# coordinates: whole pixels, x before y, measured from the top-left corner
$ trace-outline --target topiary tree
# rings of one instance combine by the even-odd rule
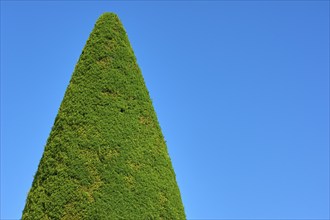
[[[185,219],[185,214],[175,176],[160,127],[142,75],[125,31],[118,17],[112,13],[105,13],[98,20],[81,54],[60,107],[47,143],[24,208],[22,219],[130,219],[138,220],[143,219]]]

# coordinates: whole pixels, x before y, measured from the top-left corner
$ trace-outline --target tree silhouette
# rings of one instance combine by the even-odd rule
[[[76,66],[53,126],[24,208],[22,219],[133,219],[137,220],[148,219],[185,219],[185,214],[175,176],[160,127],[148,92],[134,54],[125,31],[118,17],[112,13],[105,13],[98,20],[84,48]]]

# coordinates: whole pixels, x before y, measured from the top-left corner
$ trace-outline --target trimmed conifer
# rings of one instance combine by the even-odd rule
[[[136,220],[149,219],[185,219],[185,214],[179,190],[163,136],[148,92],[134,54],[125,31],[118,17],[112,13],[105,13],[98,20],[84,48],[76,66],[53,126],[24,208],[22,219],[70,219],[132,219]]]

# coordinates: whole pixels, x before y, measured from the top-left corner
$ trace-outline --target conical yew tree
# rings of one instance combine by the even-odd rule
[[[185,214],[175,176],[160,127],[141,73],[124,28],[116,15],[111,13],[105,13],[98,20],[84,48],[76,66],[53,126],[24,208],[22,219],[65,219],[69,220],[78,219],[132,219],[136,220],[149,219],[185,219]]]

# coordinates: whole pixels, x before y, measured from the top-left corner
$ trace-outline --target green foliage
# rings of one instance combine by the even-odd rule
[[[22,219],[71,219],[132,219],[136,220],[145,219],[185,219],[185,214],[175,176],[160,127],[141,73],[134,54],[125,31],[117,16],[111,13],[105,13],[98,20],[89,38],[76,66],[53,126],[24,208]]]

